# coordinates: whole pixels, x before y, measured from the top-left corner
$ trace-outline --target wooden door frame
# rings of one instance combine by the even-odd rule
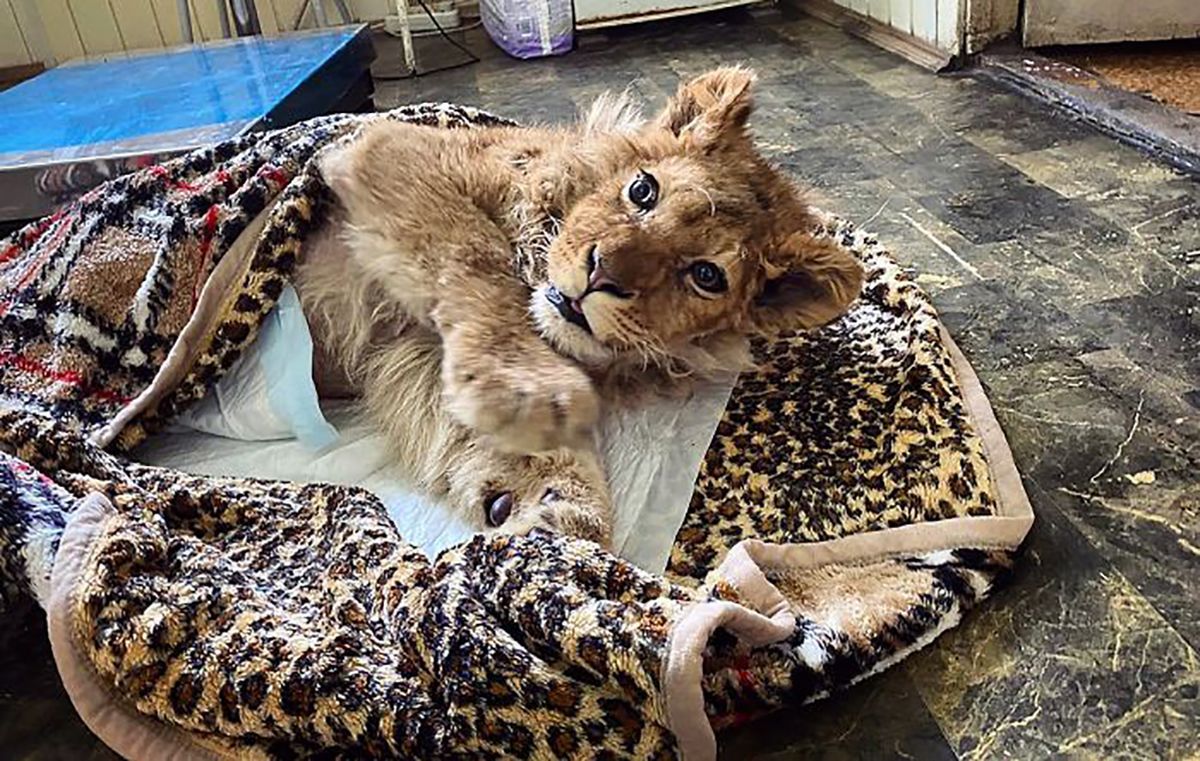
[[[963,0],[965,7],[959,36],[960,40],[961,52],[968,55],[979,52],[989,45],[1001,39],[1019,36],[1021,17],[1021,0]]]

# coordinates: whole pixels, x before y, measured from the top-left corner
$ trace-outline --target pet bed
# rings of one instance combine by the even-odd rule
[[[480,534],[431,558],[401,537],[378,496],[353,486],[189,474],[136,462],[128,453],[212,390],[245,352],[285,291],[300,245],[329,202],[312,157],[374,118],[404,119],[451,128],[487,127],[499,118],[456,106],[426,104],[380,115],[325,117],[279,131],[248,136],[112,181],[0,244],[0,574],[4,596],[31,594],[47,611],[52,650],[66,690],[86,723],[117,752],[135,758],[590,757],[714,757],[716,729],[772,710],[811,701],[890,666],[952,626],[1008,570],[1033,518],[1004,440],[973,372],[942,328],[930,303],[872,237],[833,217],[821,229],[860,258],[868,272],[865,291],[848,315],[824,329],[756,348],[761,369],[738,379],[700,464],[692,495],[662,575],[651,574],[587,542],[537,532],[529,537]]]

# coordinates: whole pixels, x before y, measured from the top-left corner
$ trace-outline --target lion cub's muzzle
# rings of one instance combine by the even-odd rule
[[[564,293],[556,285],[550,284],[546,291],[546,298],[565,320],[592,334],[592,330],[583,308],[584,299],[592,293],[601,292],[623,299],[632,298],[636,293],[624,289],[612,275],[604,268],[597,244],[592,244],[586,257],[587,275],[587,286],[578,296],[572,297]]]

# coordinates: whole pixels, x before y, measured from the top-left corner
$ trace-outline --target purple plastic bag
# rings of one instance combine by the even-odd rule
[[[572,0],[480,0],[480,11],[482,22],[489,35],[498,46],[513,57],[525,59],[564,54],[573,48],[574,17]]]

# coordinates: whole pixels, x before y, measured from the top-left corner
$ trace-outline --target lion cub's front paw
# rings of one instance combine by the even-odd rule
[[[546,452],[560,448],[578,448],[586,443],[599,418],[600,408],[599,398],[590,380],[582,370],[570,365],[541,368],[517,366],[512,367],[497,363],[488,369],[448,368],[445,388],[449,411],[464,424],[489,437],[489,443],[504,451],[523,454]]]
[[[511,491],[493,495],[485,505],[486,519],[489,525],[504,532],[522,535],[527,534],[537,528],[589,540],[608,548],[612,540],[608,517],[608,507],[602,500],[590,501],[565,498],[553,490],[548,490],[540,500],[526,500],[516,496]]]

